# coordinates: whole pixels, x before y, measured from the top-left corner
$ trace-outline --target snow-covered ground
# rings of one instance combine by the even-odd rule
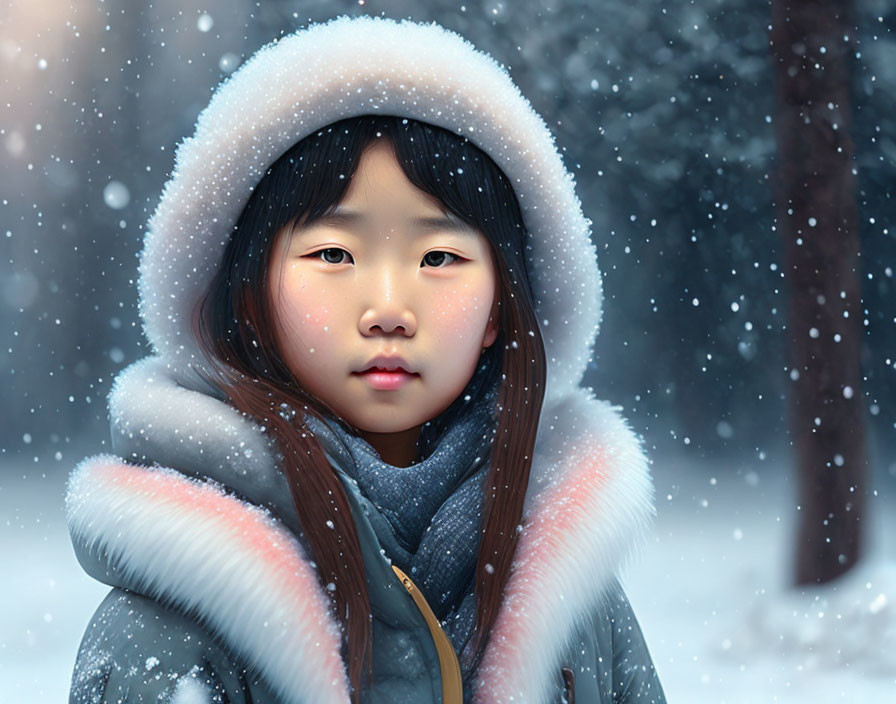
[[[19,466],[0,466],[0,540],[4,567],[0,593],[0,701],[10,704],[66,703],[75,655],[85,628],[93,612],[109,589],[86,575],[77,563],[69,540],[64,518],[64,499],[65,471],[53,466],[54,473],[41,476],[41,465],[24,462]],[[73,467],[79,457],[69,463]]]
[[[874,704],[896,704],[896,504],[892,497],[872,496],[869,501],[867,560],[835,582],[820,588],[796,589],[790,586],[795,498],[789,467],[768,460],[716,467],[704,463],[656,460],[653,471],[656,490],[657,517],[650,542],[624,573],[623,582],[641,624],[670,703],[755,704],[767,703],[808,704],[852,701]]]
[[[658,459],[654,467],[658,513],[651,539],[624,574],[624,583],[646,637],[671,704],[700,703],[726,704],[859,702],[877,704],[896,701],[896,502],[883,496],[870,499],[870,552],[864,564],[834,585],[802,592],[788,588],[794,499],[786,468],[768,461],[718,468],[718,472],[690,461]],[[83,575],[70,547],[63,517],[64,471],[42,477],[38,464],[0,467],[0,540],[4,565],[0,604],[0,701],[9,704],[34,704],[66,701],[73,662],[85,625],[108,588]]]

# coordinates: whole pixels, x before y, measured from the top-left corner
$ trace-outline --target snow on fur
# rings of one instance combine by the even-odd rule
[[[274,462],[270,437],[233,407],[204,392],[198,384],[188,388],[178,381],[175,369],[164,360],[156,357],[147,357],[132,364],[118,374],[108,397],[113,452],[138,464],[152,462],[176,468],[191,476],[211,476],[254,503],[272,509],[295,531],[298,527],[297,517],[284,508],[284,500],[291,502],[289,489],[285,477]]]
[[[146,334],[157,353],[184,367],[205,361],[190,331],[190,312],[218,268],[235,221],[265,170],[296,141],[335,121],[363,114],[398,115],[418,119],[466,136],[494,160],[513,183],[531,239],[526,261],[536,303],[537,316],[549,361],[545,399],[559,398],[576,387],[586,368],[601,316],[601,284],[590,226],[548,127],[512,81],[506,69],[457,34],[437,25],[372,17],[341,17],[324,24],[315,24],[264,47],[219,87],[197,121],[195,134],[178,146],[173,174],[151,219],[140,261],[139,304]]]
[[[186,676],[179,680],[172,694],[169,704],[213,704],[214,700],[213,695],[209,687],[194,677]]]

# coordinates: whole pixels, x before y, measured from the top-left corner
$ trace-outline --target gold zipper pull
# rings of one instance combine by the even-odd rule
[[[463,704],[463,689],[461,671],[458,658],[453,646],[439,623],[437,618],[426,601],[422,593],[405,573],[393,564],[392,568],[424,616],[433,638],[439,659],[442,684],[442,698],[443,704]]]

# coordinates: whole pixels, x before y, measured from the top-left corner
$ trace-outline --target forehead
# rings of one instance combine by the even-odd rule
[[[400,163],[391,142],[385,139],[378,139],[367,144],[363,151],[341,201],[352,206],[364,205],[369,208],[376,209],[381,206],[442,212],[446,209],[439,198],[420,188],[410,181]],[[428,166],[438,169],[440,165],[437,160]]]
[[[328,214],[329,218],[347,226],[364,226],[372,224],[374,218],[402,220],[418,228],[447,230],[460,233],[469,232],[473,229],[447,210],[442,202],[435,196],[419,188],[410,182],[398,161],[391,141],[377,138],[366,147],[341,202]]]
[[[436,230],[468,235],[477,235],[476,230],[451,213],[443,212],[432,214],[425,212],[419,212],[401,214],[401,219],[414,229],[423,232],[427,232]],[[335,225],[351,229],[364,229],[374,225],[374,215],[362,208],[356,208],[341,203],[331,212],[316,219],[315,223]]]

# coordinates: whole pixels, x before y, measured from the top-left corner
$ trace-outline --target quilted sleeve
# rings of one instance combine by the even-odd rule
[[[72,677],[69,704],[224,704],[248,704],[252,701],[250,679],[198,624],[144,596],[114,587],[98,608],[87,627],[78,652]]]

